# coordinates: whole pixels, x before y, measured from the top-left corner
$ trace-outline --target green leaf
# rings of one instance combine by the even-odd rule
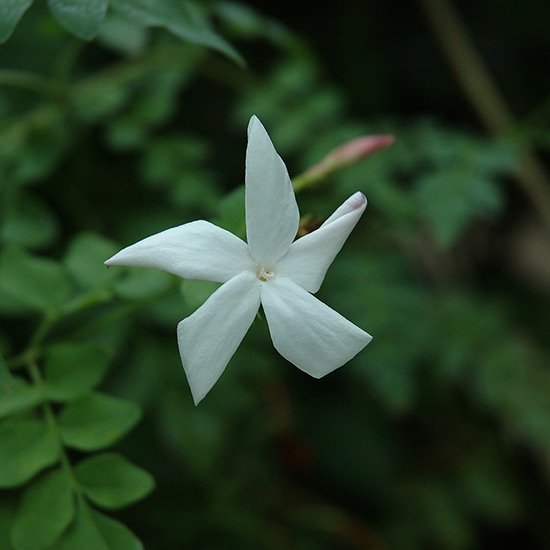
[[[108,0],[48,0],[48,5],[54,16],[61,25],[80,38],[87,40],[94,38],[98,32],[105,17],[108,6]]]
[[[116,550],[142,550],[143,546],[141,542],[137,538],[129,529],[119,522],[96,511],[92,511],[92,515],[101,534],[107,543],[109,549]]]
[[[110,241],[98,235],[91,233],[81,233],[73,239],[70,246],[65,259],[65,263],[72,274],[81,285],[86,288],[97,288],[105,286],[121,273],[116,270],[108,269],[103,263],[120,249],[120,248]]]
[[[30,255],[20,249],[10,248],[2,253],[0,257],[0,302],[7,300],[10,308],[48,311],[60,305],[70,296],[71,286],[66,273],[61,265],[52,260]]]
[[[244,186],[239,186],[227,195],[220,201],[219,208],[219,214],[216,220],[216,224],[225,229],[239,236],[244,237],[245,233],[245,193]]]
[[[141,25],[135,23],[111,13],[109,13],[102,24],[98,38],[102,43],[124,54],[135,55],[143,51],[147,43],[148,31]]]
[[[207,144],[197,139],[183,135],[174,135],[155,140],[144,153],[143,174],[145,180],[154,186],[178,187],[177,180],[190,171],[196,172],[198,168],[208,160],[208,148]]]
[[[47,473],[36,482],[27,488],[23,496],[12,530],[12,543],[16,550],[41,550],[46,548],[58,538],[71,521],[74,515],[74,501],[70,483],[66,473],[62,470],[58,469]]]
[[[136,404],[99,393],[95,393],[72,402],[67,405],[59,416],[59,426],[63,439],[67,446],[86,451],[99,449],[109,446],[117,441],[137,423],[140,417],[140,409]]]
[[[89,122],[101,119],[105,119],[117,111],[127,102],[132,90],[125,79],[117,78],[117,75],[99,73],[82,81],[74,86],[74,93],[72,94],[73,106],[76,115],[85,122]]]
[[[251,7],[242,3],[224,2],[217,2],[214,6],[215,14],[227,25],[231,28],[231,35],[245,38],[249,40],[254,39],[269,40],[274,44],[283,48],[287,44],[291,44],[293,38],[291,32],[276,20],[261,16],[258,12]]]
[[[109,366],[110,354],[106,347],[93,343],[65,343],[50,348],[47,355],[44,369],[45,379],[45,393],[50,399],[63,401],[80,397],[94,388],[101,382]]]
[[[115,292],[121,297],[130,300],[141,300],[153,294],[158,294],[167,289],[172,284],[172,279],[170,275],[166,273],[158,271],[144,269],[140,270],[133,269],[126,272],[125,277],[115,283]]]
[[[125,111],[110,122],[107,135],[108,142],[117,150],[126,150],[151,145],[148,141],[150,131],[164,122],[174,113],[178,93],[188,76],[193,61],[188,56],[182,57],[180,62],[186,66],[184,70],[180,67],[166,68],[148,71],[148,75],[143,74],[134,99]]]
[[[10,124],[4,124],[0,129],[0,175],[4,186],[9,183],[19,184],[38,180],[51,172],[56,165],[69,142],[71,131],[67,124],[66,113],[56,105],[46,103],[18,117]]]
[[[195,206],[202,209],[207,205],[217,205],[220,198],[215,182],[215,174],[211,168],[209,149],[206,143],[196,138],[183,135],[174,135],[155,140],[146,150],[143,158],[142,171],[145,182],[152,186],[159,188],[165,187],[169,192],[170,202],[187,208]]]
[[[77,515],[74,521],[55,546],[56,550],[140,550],[144,547],[139,540],[122,524],[92,509],[86,502],[82,501],[78,505]]]
[[[0,440],[2,444],[0,448],[0,487],[14,487],[30,479],[38,472],[56,462],[59,457],[59,444],[55,437],[44,422],[34,419],[20,418],[4,420],[0,425]]]
[[[221,284],[209,281],[189,280],[183,280],[180,286],[180,290],[186,303],[194,310],[198,309]]]
[[[54,545],[55,550],[74,550],[78,549],[95,550],[110,550],[110,548],[99,531],[92,517],[90,508],[84,500],[80,500],[78,504],[76,515],[74,520],[58,542]]]
[[[190,1],[185,2],[177,0],[111,0],[112,9],[122,16],[137,23],[147,26],[157,26],[165,28],[183,40],[205,46],[219,51],[240,65],[244,65],[244,61],[237,51],[211,28],[208,22]]]
[[[35,386],[31,386],[19,377],[11,376],[11,379],[2,383],[0,387],[0,418],[31,408],[43,401],[44,397],[42,389]]]
[[[0,232],[0,238],[4,243],[22,246],[28,248],[39,248],[48,245],[54,240],[57,233],[57,223],[49,209],[43,201],[29,193],[20,193],[11,205],[7,200],[3,214]]]
[[[120,508],[139,500],[146,496],[154,488],[154,480],[147,472],[137,467],[120,455],[115,453],[104,453],[87,459],[79,463],[75,469],[75,474],[85,493],[97,505],[112,509]]]
[[[421,178],[418,183],[417,196],[418,203],[433,228],[435,237],[439,245],[444,248],[451,246],[460,236],[472,219],[492,217],[498,210],[501,205],[501,194],[496,182],[485,176],[481,176],[468,169],[453,168],[446,170],[441,170]]]
[[[34,0],[3,0],[0,4],[0,43],[5,42],[11,35],[19,20],[27,9],[29,8],[33,1]]]

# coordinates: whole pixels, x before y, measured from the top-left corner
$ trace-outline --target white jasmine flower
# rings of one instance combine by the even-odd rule
[[[252,323],[261,305],[265,314],[274,346],[281,355],[300,369],[318,379],[346,363],[369,343],[372,337],[312,295],[319,289],[330,265],[363,213],[367,203],[365,196],[358,191],[347,200],[315,231],[295,240],[299,224],[299,212],[288,172],[260,121],[254,115],[249,122],[245,180],[246,228],[248,244],[229,232],[206,221],[196,221],[166,230],[125,248],[104,263],[109,266],[114,265],[138,266],[159,269],[187,279],[198,279],[223,283],[196,312],[179,323],[177,331],[180,354],[195,403],[199,403],[218,380]]]

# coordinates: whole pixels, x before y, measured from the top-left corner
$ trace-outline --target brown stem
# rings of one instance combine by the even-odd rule
[[[500,136],[508,134],[512,131],[516,123],[515,119],[506,102],[492,78],[483,60],[476,49],[468,31],[450,0],[419,0],[430,22],[432,29],[436,36],[467,97],[485,125],[495,135]],[[523,149],[521,160],[516,172],[518,183],[548,227],[550,228],[550,184],[543,165],[528,146]]]

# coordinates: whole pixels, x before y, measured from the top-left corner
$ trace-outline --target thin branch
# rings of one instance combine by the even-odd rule
[[[36,93],[55,98],[63,97],[67,91],[66,87],[57,81],[48,78],[36,73],[20,70],[2,69],[0,72],[0,86],[20,88]]]
[[[436,36],[467,97],[485,125],[495,135],[500,136],[512,133],[516,124],[515,118],[491,76],[468,31],[450,0],[419,0],[430,22],[432,29]],[[550,229],[550,182],[543,165],[527,146],[522,151],[522,158],[517,170],[517,181],[523,191],[529,198],[534,208]]]

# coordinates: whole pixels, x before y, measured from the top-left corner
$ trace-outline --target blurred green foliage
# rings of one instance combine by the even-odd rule
[[[249,5],[227,2],[92,0],[87,2],[10,0],[0,10],[0,178],[0,488],[0,548],[118,549],[146,548],[438,548],[543,547],[549,538],[550,404],[547,259],[521,255],[547,233],[535,229],[518,242],[525,219],[537,226],[514,184],[521,157],[517,142],[547,143],[550,133],[527,119],[512,135],[491,139],[473,122],[457,125],[436,116],[440,85],[426,78],[425,89],[433,91],[430,117],[373,107],[370,116],[350,107],[348,88],[327,78],[330,71],[305,39]],[[300,174],[345,140],[369,133],[395,133],[396,145],[301,192],[297,200],[308,223],[322,221],[352,192],[363,190],[370,207],[328,274],[319,296],[376,337],[350,364],[318,382],[289,366],[272,348],[264,320],[258,318],[218,384],[199,407],[193,407],[174,341],[176,323],[199,307],[216,286],[145,270],[104,269],[103,261],[124,245],[174,225],[206,217],[244,237],[243,178],[246,121],[254,112],[261,118],[293,175]],[[363,62],[348,60],[357,83]],[[358,1],[350,13],[370,9]]]

